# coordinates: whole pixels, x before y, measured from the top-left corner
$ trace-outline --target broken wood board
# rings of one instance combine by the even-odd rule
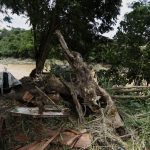
[[[31,107],[33,108],[27,107],[17,107],[13,108],[13,109],[9,111],[12,115],[17,116],[25,115],[26,116],[31,116],[40,118],[44,118],[59,117],[67,117],[69,116],[69,112],[65,110],[69,110],[66,108],[67,109],[62,109],[62,111],[55,110],[53,109],[47,108],[41,113],[39,113],[39,108],[37,107]]]

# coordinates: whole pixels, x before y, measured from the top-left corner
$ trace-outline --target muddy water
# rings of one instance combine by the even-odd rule
[[[29,75],[31,72],[35,67],[35,62],[33,60],[29,59],[21,60],[23,59],[7,58],[0,58],[0,72],[5,70],[3,69],[6,68],[7,68],[7,71],[11,73],[15,78],[20,79],[25,76],[29,76]],[[63,62],[58,60],[53,59],[51,60],[46,60],[45,66],[44,68],[44,72],[46,68],[47,69],[50,70],[50,64],[55,64],[62,65],[66,63],[67,62]]]
[[[20,79],[25,76],[29,76],[30,72],[35,68],[35,62],[33,60],[29,59],[22,60],[22,59],[7,58],[3,58],[1,59],[0,57],[0,72],[3,71],[4,71],[4,67],[8,69],[6,70],[15,76],[14,77],[18,78],[16,79]],[[51,65],[50,64],[64,65],[68,65],[69,64],[65,61],[62,61],[53,59],[51,60],[47,60],[45,65],[46,69],[50,70],[51,69],[47,67]],[[98,71],[104,69],[102,70],[106,70],[111,66],[108,66],[100,64],[94,64],[92,65],[94,69],[94,70]]]
[[[35,68],[35,64],[30,64],[26,63],[28,64],[10,64],[4,65],[6,64],[0,64],[0,71],[3,71],[5,66],[6,69],[7,67],[7,71],[11,73],[15,78],[20,79],[25,76],[28,76],[32,70],[33,69]]]

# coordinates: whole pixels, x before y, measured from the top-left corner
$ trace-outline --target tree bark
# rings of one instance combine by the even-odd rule
[[[121,128],[125,125],[124,124],[121,118],[113,101],[108,93],[104,89],[99,86],[97,81],[95,72],[85,63],[79,53],[71,51],[69,49],[60,31],[58,30],[57,29],[56,33],[62,46],[64,55],[66,59],[72,68],[74,72],[76,75],[76,81],[72,83],[73,88],[71,88],[75,91],[73,92],[76,97],[79,97],[83,99],[83,103],[84,105],[89,107],[93,112],[100,113],[100,109],[102,108],[102,104],[104,107],[104,108],[106,111],[107,118],[109,119],[111,125],[116,129]],[[84,117],[80,114],[79,115],[80,117]],[[103,105],[103,102],[104,103],[106,104]],[[100,106],[99,104],[100,102]]]
[[[38,50],[35,55],[36,59],[35,57],[36,61],[36,72],[37,74],[42,73],[44,66],[45,62],[48,57],[51,46],[51,42],[53,38],[54,34],[55,31],[57,26],[56,25],[56,21],[55,10],[54,13],[52,17],[52,20],[49,25],[49,29],[47,31],[43,31],[43,33],[41,33],[40,40],[40,44],[38,48]]]
[[[52,33],[54,32],[49,32],[49,33],[45,39],[44,37],[45,41],[42,40],[40,43],[40,45],[38,51],[36,53],[36,73],[38,74],[42,73],[46,59],[47,59],[50,49],[50,44],[52,43],[50,43],[52,39]]]

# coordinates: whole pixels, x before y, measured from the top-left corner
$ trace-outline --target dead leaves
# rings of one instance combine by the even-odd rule
[[[50,134],[50,137],[39,141],[36,141],[17,150],[43,150],[48,147],[49,144],[51,143],[63,145],[69,146],[71,148],[80,148],[84,149],[88,148],[91,144],[91,141],[92,139],[90,134],[85,132],[86,133],[83,133],[68,129],[66,130],[59,129],[58,131],[50,130],[48,130]]]

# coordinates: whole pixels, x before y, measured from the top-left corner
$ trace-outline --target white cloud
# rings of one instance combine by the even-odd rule
[[[4,18],[6,14],[4,14],[0,13],[0,29],[4,28],[9,29],[13,27],[16,28],[30,29],[31,27],[29,24],[28,18],[26,16],[22,15],[19,16],[15,14],[12,14],[11,11],[8,11],[8,15],[12,18],[11,22],[12,20],[12,23],[10,23],[3,21],[3,17]]]
[[[116,25],[112,28],[115,28],[113,30],[107,33],[102,34],[107,37],[112,38],[115,34],[120,23],[120,21],[124,19],[124,16],[127,12],[128,13],[132,11],[132,9],[128,7],[132,2],[136,1],[138,0],[123,0],[122,2],[122,6],[120,10],[120,15],[118,15],[118,19]]]

